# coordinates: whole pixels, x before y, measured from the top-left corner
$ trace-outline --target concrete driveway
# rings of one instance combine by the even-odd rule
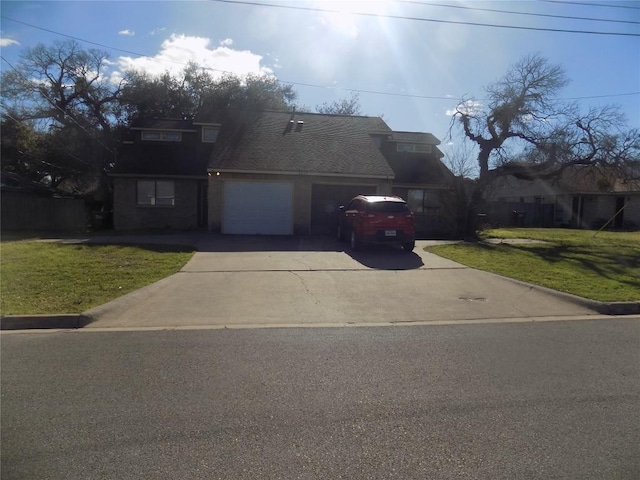
[[[469,321],[492,319],[527,319],[597,315],[587,302],[469,268],[423,251],[429,241],[419,241],[413,253],[408,254],[390,247],[375,247],[356,253],[331,238],[230,237],[207,235],[197,240],[199,250],[180,272],[149,286],[87,312],[95,321],[85,328],[118,328],[213,326],[337,324],[366,324]]]

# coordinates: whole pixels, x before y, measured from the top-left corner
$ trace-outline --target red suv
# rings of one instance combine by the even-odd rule
[[[359,195],[352,199],[348,206],[340,206],[340,216],[337,235],[340,242],[349,239],[352,250],[359,250],[363,245],[376,243],[380,244],[387,243],[400,244],[405,251],[410,252],[415,248],[415,226],[414,217],[406,202],[402,198],[394,196],[377,196]]]

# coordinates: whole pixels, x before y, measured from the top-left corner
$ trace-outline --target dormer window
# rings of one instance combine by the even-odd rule
[[[212,127],[202,126],[202,143],[215,143],[217,140],[219,132],[219,127]]]
[[[432,150],[431,149],[431,145],[425,144],[400,143],[399,143],[397,145],[397,152],[418,153],[425,153],[430,154]]]
[[[141,136],[142,140],[147,141],[159,141],[182,142],[182,132],[162,131],[142,131]]]

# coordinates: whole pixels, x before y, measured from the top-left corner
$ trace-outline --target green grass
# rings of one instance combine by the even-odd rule
[[[428,251],[468,266],[587,298],[600,301],[640,301],[640,232],[601,232],[565,229],[496,229],[483,232],[482,238],[512,239],[516,238],[538,240],[545,243],[511,244],[506,243],[490,244],[485,242],[427,247]]]
[[[193,255],[192,250],[179,247],[153,246],[73,245],[25,240],[13,241],[3,241],[0,247],[0,310],[3,315],[18,314],[42,314],[79,313],[128,293],[177,272]]]

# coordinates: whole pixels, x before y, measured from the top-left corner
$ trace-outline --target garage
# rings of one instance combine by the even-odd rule
[[[371,195],[375,194],[378,188],[374,185],[356,185],[334,184],[313,184],[312,189],[311,214],[311,234],[335,234],[339,216],[339,206],[345,205],[355,196],[360,194]]]
[[[226,181],[224,185],[222,232],[226,234],[236,234],[289,235],[293,234],[293,184],[288,182],[266,182]]]

